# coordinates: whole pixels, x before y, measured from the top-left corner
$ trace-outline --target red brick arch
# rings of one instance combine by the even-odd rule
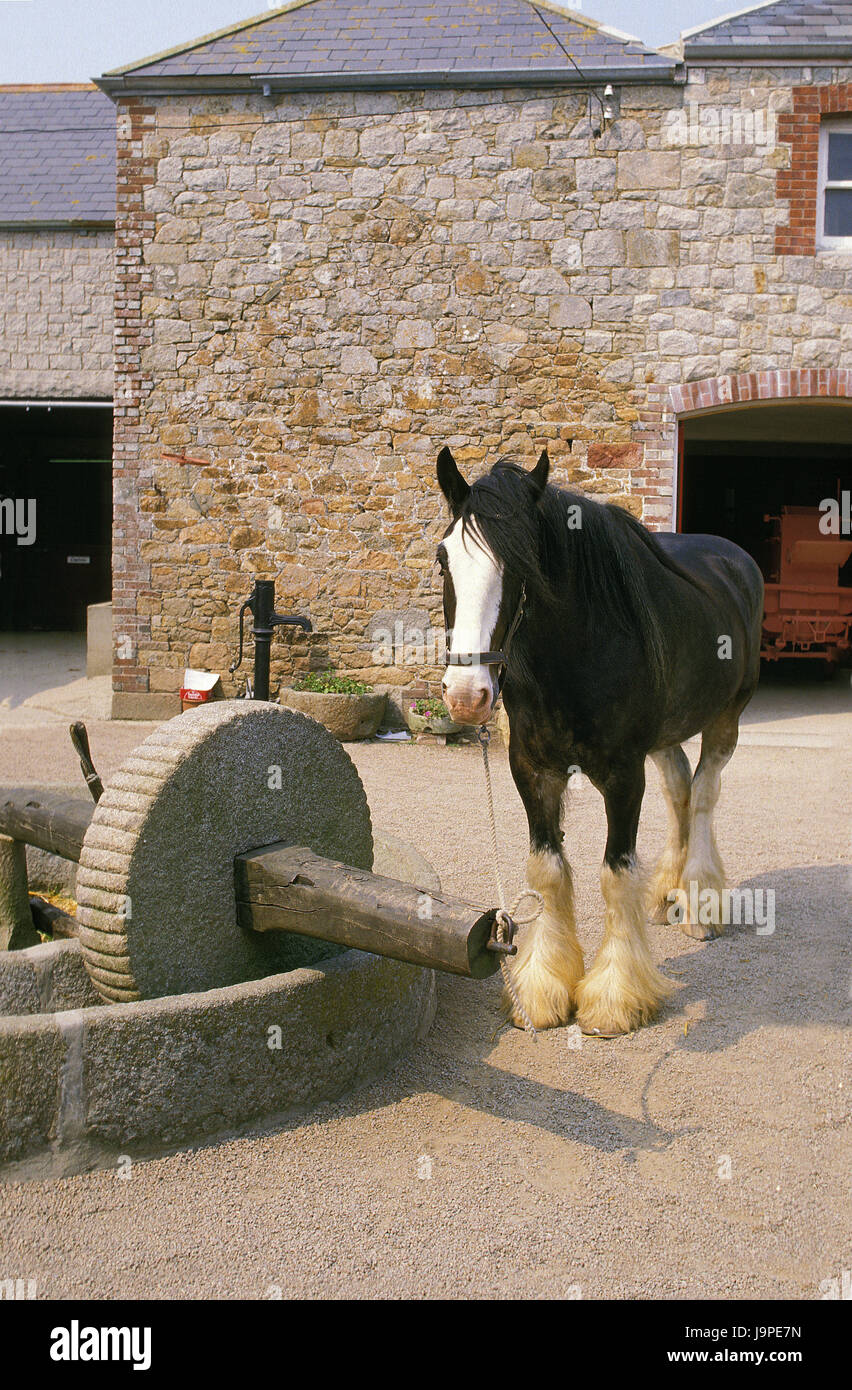
[[[671,387],[669,392],[671,409],[679,416],[705,410],[747,403],[789,399],[852,398],[852,368],[812,368],[761,371],[706,379]]]

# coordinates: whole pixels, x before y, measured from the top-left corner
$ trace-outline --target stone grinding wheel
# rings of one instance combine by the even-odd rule
[[[369,809],[359,774],[339,742],[318,722],[272,703],[239,700],[206,704],[172,719],[141,743],[112,780],[99,802],[84,841],[77,878],[79,938],[90,978],[104,999],[120,1002],[207,990],[289,970],[338,953],[340,948],[286,933],[253,934],[238,927],[235,907],[234,856],[273,842],[306,845],[321,855],[359,868],[372,868],[373,846]]]

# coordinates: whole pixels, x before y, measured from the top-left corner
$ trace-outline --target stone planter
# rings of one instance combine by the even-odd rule
[[[282,706],[299,711],[317,720],[342,742],[355,741],[373,737],[380,726],[385,713],[387,698],[386,693],[370,693],[359,695],[336,693],[324,693],[286,688],[279,692],[279,702]]]
[[[448,717],[442,718],[427,718],[409,710],[405,715],[408,726],[411,732],[415,734],[426,732],[443,736],[460,732],[462,726],[456,723]]]

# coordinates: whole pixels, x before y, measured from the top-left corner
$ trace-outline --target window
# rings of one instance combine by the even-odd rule
[[[820,131],[818,227],[818,244],[826,248],[852,251],[852,119],[823,121]]]

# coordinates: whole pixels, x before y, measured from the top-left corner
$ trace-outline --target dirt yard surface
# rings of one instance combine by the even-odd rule
[[[775,932],[735,925],[716,943],[698,944],[669,927],[650,928],[654,955],[679,989],[657,1024],[615,1041],[582,1040],[569,1028],[532,1037],[498,1026],[499,977],[483,984],[440,978],[438,1016],[428,1041],[388,1076],[308,1115],[157,1159],[134,1162],[128,1178],[111,1171],[0,1188],[0,1276],[34,1278],[42,1298],[448,1297],[453,1298],[817,1298],[852,1265],[849,1189],[850,1095],[850,846],[852,706],[847,675],[832,684],[762,688],[746,719],[742,743],[724,777],[717,835],[732,883],[775,892]],[[375,825],[407,838],[433,861],[447,889],[484,902],[494,900],[481,768],[477,748],[373,743],[349,748],[365,782]],[[72,784],[79,778],[60,703],[38,717],[22,719],[19,704],[0,713],[0,784]],[[587,785],[569,793],[565,845],[576,872],[579,920],[588,964],[600,939],[604,911],[597,881],[604,840],[604,814],[599,796]],[[526,824],[502,749],[492,755],[506,881],[517,891],[526,850]],[[147,729],[94,721],[89,729],[95,758],[106,777]],[[665,807],[651,766],[639,848],[650,859],[663,844]]]

